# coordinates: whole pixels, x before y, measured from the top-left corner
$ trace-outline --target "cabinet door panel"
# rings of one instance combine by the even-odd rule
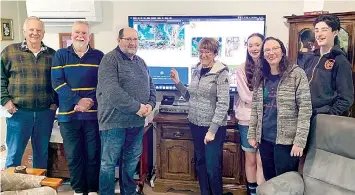
[[[240,145],[234,143],[228,142],[227,141],[224,145],[223,152],[223,168],[222,173],[223,179],[223,183],[241,183],[239,182],[241,175],[241,155]]]
[[[353,37],[354,27],[353,23],[342,23],[341,25],[341,29],[338,34],[340,45],[341,49],[346,53],[348,59],[351,64],[354,64],[353,60],[353,56],[354,46],[352,43]]]
[[[172,140],[166,139],[161,141],[161,165],[162,173],[161,171],[162,178],[167,179],[190,180],[195,180],[194,158],[194,154],[193,145],[192,141],[182,140]]]
[[[354,57],[355,53],[354,49],[355,37],[354,38],[355,32],[355,26],[354,28],[355,23],[342,22],[341,25],[341,30],[340,30],[338,35],[341,49],[346,53],[348,59],[352,66],[353,84],[355,90],[355,59]],[[354,103],[347,113],[345,113],[345,116],[354,117],[355,119],[355,100]],[[354,96],[355,98],[355,93]]]

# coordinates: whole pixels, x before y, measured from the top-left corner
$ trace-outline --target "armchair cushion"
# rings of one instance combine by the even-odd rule
[[[1,191],[10,191],[23,190],[42,187],[41,186],[40,182],[46,177],[44,176],[38,176],[25,174],[15,173],[11,173],[1,172]]]
[[[304,191],[304,183],[302,178],[298,172],[288,172],[281,175],[271,179],[261,185],[257,187],[257,194],[260,195],[303,195]]]
[[[323,150],[319,149],[312,148],[308,152],[303,171],[303,179],[304,179],[306,195],[327,195],[340,194],[345,195],[349,194],[354,195],[355,193],[355,182],[354,178],[355,170],[355,160]]]

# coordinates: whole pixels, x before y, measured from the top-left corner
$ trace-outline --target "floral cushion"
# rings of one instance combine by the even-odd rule
[[[41,186],[40,182],[46,177],[44,176],[36,176],[27,174],[13,173],[9,173],[1,172],[1,182],[0,184],[1,188],[1,192],[8,191],[24,190],[28,189],[37,188],[41,187]]]

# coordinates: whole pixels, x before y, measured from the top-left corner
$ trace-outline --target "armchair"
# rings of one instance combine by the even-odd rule
[[[302,176],[296,172],[290,172],[283,174],[268,181],[258,187],[257,192],[258,195],[341,195],[355,195],[355,119],[353,118],[320,114],[315,119],[315,127],[312,138],[310,141],[310,147],[306,157]]]

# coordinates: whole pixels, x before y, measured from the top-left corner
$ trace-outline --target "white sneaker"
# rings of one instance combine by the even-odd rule
[[[96,192],[89,192],[88,195],[98,195],[98,193]]]

